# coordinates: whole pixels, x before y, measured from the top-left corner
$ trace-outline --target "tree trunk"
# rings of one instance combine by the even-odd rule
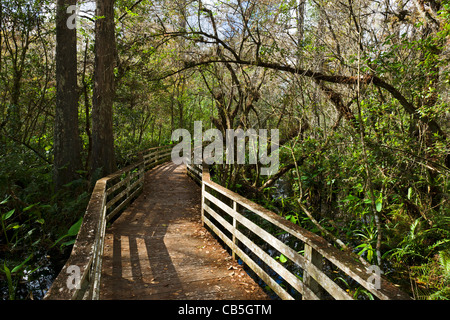
[[[113,105],[115,92],[114,81],[114,70],[116,59],[116,49],[114,15],[114,0],[97,0],[97,9],[96,14],[98,18],[95,24],[95,58],[94,81],[92,115],[92,136],[91,177],[93,182],[97,179],[115,171],[116,169],[114,146],[113,123]]]
[[[297,43],[298,56],[299,60],[298,63],[300,63],[302,54],[303,47],[304,33],[305,10],[305,0],[299,0],[298,3],[297,10],[296,15],[297,13],[297,37],[298,45]]]
[[[67,12],[67,7],[76,4],[76,0],[57,0],[56,27],[56,79],[57,85],[55,123],[54,130],[54,181],[56,190],[77,178],[77,170],[81,169],[81,146],[78,125],[78,100],[77,77],[77,54],[76,47],[77,41],[75,28],[71,29],[67,28],[67,20],[71,14]]]

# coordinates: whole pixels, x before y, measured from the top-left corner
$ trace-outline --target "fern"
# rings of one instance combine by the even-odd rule
[[[445,278],[449,280],[450,280],[450,251],[440,251],[439,254],[439,261],[444,273]]]
[[[416,299],[443,300],[450,300],[450,253],[449,249],[444,251],[439,251],[438,258],[430,259],[427,263],[417,266],[410,267],[410,271],[411,283],[414,295]]]

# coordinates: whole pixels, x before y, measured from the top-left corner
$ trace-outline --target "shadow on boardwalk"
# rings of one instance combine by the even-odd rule
[[[163,300],[182,299],[204,300],[209,299],[249,299],[253,300],[268,299],[266,294],[260,288],[228,254],[223,248],[201,224],[200,210],[201,206],[201,190],[186,174],[186,167],[169,162],[159,166],[147,173],[144,191],[112,225],[106,232],[102,276],[101,299],[159,299]]]

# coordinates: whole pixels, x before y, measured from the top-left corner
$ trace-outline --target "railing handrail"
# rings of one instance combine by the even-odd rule
[[[92,193],[70,256],[43,299],[49,300],[54,299],[62,300],[83,299],[98,299],[100,286],[103,249],[106,223],[117,215],[143,188],[145,172],[149,169],[164,161],[171,154],[166,152],[172,146],[161,146],[147,149],[138,153],[138,161],[107,176],[97,180]],[[121,180],[111,185],[108,184],[117,179]]]
[[[237,254],[273,291],[283,299],[292,299],[291,295],[287,292],[263,270],[243,251],[236,245],[240,241],[292,286],[306,299],[317,299],[321,297],[317,284],[337,299],[354,299],[346,291],[341,288],[321,270],[321,262],[323,257],[380,299],[399,299],[406,300],[411,298],[381,275],[379,275],[379,286],[374,286],[372,280],[372,270],[353,258],[349,253],[339,250],[323,238],[297,225],[275,213],[214,182],[210,178],[209,167],[205,163],[201,165],[187,165],[189,175],[202,185],[202,221],[206,224],[231,248],[233,256]],[[304,243],[305,254],[304,256],[283,243],[274,236],[252,222],[237,210],[237,205],[241,206],[290,234]],[[301,281],[281,264],[262,250],[236,228],[238,222],[258,236],[303,269],[303,281]],[[206,187],[210,188],[233,202],[232,206],[226,204],[207,191]],[[207,200],[233,219],[232,223],[227,222],[222,216],[206,204]],[[227,237],[212,221],[205,216],[205,211],[230,233],[232,238]]]

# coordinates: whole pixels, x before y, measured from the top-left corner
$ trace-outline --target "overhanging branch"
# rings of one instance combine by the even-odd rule
[[[369,74],[363,75],[359,78],[356,76],[334,75],[330,75],[306,69],[301,69],[291,66],[283,65],[275,63],[259,61],[254,61],[238,59],[220,59],[210,58],[210,59],[199,61],[187,61],[183,69],[171,72],[162,77],[166,78],[190,68],[216,63],[228,63],[253,66],[291,73],[310,78],[316,81],[321,81],[331,83],[346,85],[371,84],[379,88],[382,88],[389,92],[400,104],[408,114],[419,120],[428,124],[433,133],[436,133],[445,138],[446,134],[441,129],[437,122],[425,116],[421,116],[411,102],[409,102],[399,90],[376,75]]]

